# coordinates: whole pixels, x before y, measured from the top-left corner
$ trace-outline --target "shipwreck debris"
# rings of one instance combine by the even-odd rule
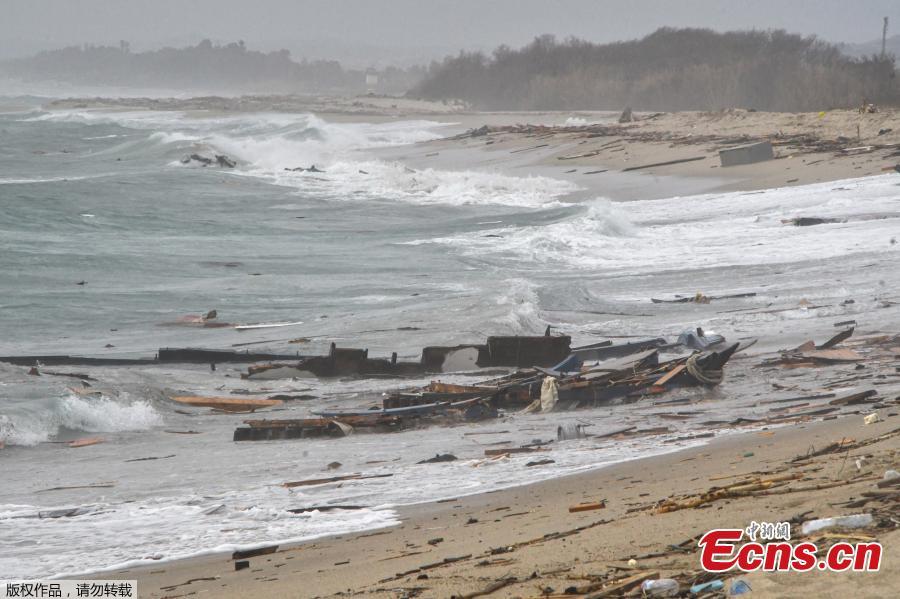
[[[448,424],[497,418],[502,410],[556,411],[634,401],[681,386],[717,386],[723,379],[723,367],[740,346],[737,342],[720,350],[699,352],[665,361],[659,359],[659,345],[666,342],[658,339],[619,345],[605,343],[579,348],[551,369],[539,367],[524,368],[499,378],[482,381],[475,385],[455,385],[435,381],[418,390],[392,393],[383,398],[381,409],[349,411],[318,411],[313,418],[286,420],[249,420],[234,431],[234,441],[241,441],[346,436],[348,429],[369,432],[392,432],[438,424]],[[485,455],[492,456],[535,451],[534,447],[487,450]],[[584,433],[582,424],[558,432],[561,438],[576,438]],[[667,427],[632,432],[634,434],[651,434],[670,431]],[[621,356],[591,363],[596,356]],[[700,336],[709,345],[720,340]]]
[[[192,153],[182,158],[180,163],[185,164],[197,163],[204,167],[211,166],[214,164],[224,168],[233,168],[237,165],[236,161],[226,155],[218,154],[214,154],[214,158],[210,158],[197,153]]]
[[[275,553],[278,549],[278,545],[261,547],[254,549],[233,551],[231,559],[234,560],[241,560],[253,557]]]
[[[835,348],[852,336],[854,329],[850,328],[837,334],[822,344],[817,345],[812,341],[808,341],[793,349],[781,351],[779,357],[764,361],[762,365],[777,365],[788,368],[813,367],[831,364],[862,362],[866,357],[851,348]]]
[[[178,403],[198,407],[208,407],[229,412],[252,412],[258,409],[275,406],[283,404],[283,400],[273,399],[245,399],[229,397],[185,396],[171,396],[171,400]]]
[[[602,509],[606,507],[603,501],[597,502],[591,502],[573,505],[568,508],[569,513],[573,513]]]
[[[311,479],[306,480],[282,483],[281,487],[288,488],[292,488],[304,486],[311,486],[323,484],[353,480],[371,479],[378,478],[384,478],[394,476],[390,473],[385,474],[375,474],[369,475],[355,474],[325,478]]]
[[[845,222],[840,219],[834,218],[810,217],[795,217],[795,218],[783,220],[783,224],[789,224],[800,227],[814,226],[824,224],[831,224]]]
[[[252,366],[243,377],[249,379],[269,379],[311,376],[322,377],[349,376],[416,376],[429,372],[447,372],[466,371],[490,367],[551,366],[570,354],[571,337],[546,335],[542,336],[489,336],[485,344],[462,345],[446,347],[433,346],[424,348],[419,362],[399,362],[394,354],[391,358],[370,358],[367,349],[339,348],[332,342],[328,356],[308,356],[294,363],[275,363]]]
[[[702,328],[698,327],[693,330],[688,330],[681,333],[678,338],[677,343],[691,349],[702,351],[719,344],[724,343],[725,340],[723,336],[716,334],[707,335]]]
[[[67,443],[68,447],[73,448],[77,448],[89,446],[104,443],[105,439],[102,437],[86,437],[73,440]]]
[[[760,141],[741,145],[725,149],[719,151],[720,162],[722,167],[726,167],[756,163],[774,159],[774,152],[771,142],[767,141]]]
[[[754,297],[758,294],[753,292],[731,294],[719,296],[707,296],[699,292],[692,296],[680,296],[676,295],[674,299],[663,299],[651,298],[652,303],[691,303],[706,304],[718,300]]]

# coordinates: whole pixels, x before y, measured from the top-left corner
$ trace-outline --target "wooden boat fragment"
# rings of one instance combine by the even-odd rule
[[[257,409],[281,405],[284,401],[275,399],[249,399],[226,397],[186,396],[174,396],[169,399],[178,403],[199,407],[207,407],[230,412],[251,412]]]

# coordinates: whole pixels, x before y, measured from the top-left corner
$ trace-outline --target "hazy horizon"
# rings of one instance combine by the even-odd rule
[[[749,3],[726,0],[685,0],[675,3],[662,0],[565,0],[551,4],[534,0],[453,1],[377,0],[261,0],[251,4],[236,0],[158,0],[152,3],[108,0],[13,0],[7,3],[0,25],[0,59],[19,57],[75,44],[118,44],[119,40],[128,40],[133,50],[142,51],[163,47],[192,45],[207,37],[215,42],[245,41],[249,47],[265,51],[287,48],[296,59],[334,59],[351,66],[376,66],[421,64],[466,49],[490,50],[501,44],[521,46],[540,34],[552,34],[562,38],[573,36],[598,43],[643,37],[660,27],[704,27],[720,31],[740,29],[782,29],[835,42],[862,43],[880,38],[883,16],[891,18],[890,35],[900,30],[900,4],[894,0],[870,0],[854,3],[851,11],[842,0],[800,0],[788,3],[765,0]]]

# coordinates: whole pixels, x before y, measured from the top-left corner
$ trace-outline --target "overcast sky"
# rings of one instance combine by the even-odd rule
[[[269,50],[288,47],[295,57],[331,57],[359,63],[422,62],[459,49],[492,48],[501,43],[518,46],[543,33],[578,37],[599,42],[638,38],[662,26],[707,27],[718,30],[779,28],[841,42],[862,42],[880,38],[883,16],[890,17],[893,33],[900,32],[900,0],[276,0],[0,0],[0,57],[29,54],[38,50],[82,43],[116,43],[121,39],[129,40],[135,50],[192,44],[204,38],[222,42],[244,39],[250,48]]]

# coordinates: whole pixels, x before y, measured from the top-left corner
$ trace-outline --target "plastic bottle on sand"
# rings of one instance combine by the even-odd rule
[[[801,531],[804,536],[820,530],[833,527],[856,528],[862,528],[870,525],[874,522],[871,514],[856,514],[854,515],[842,516],[812,520],[803,523]]]
[[[650,597],[676,597],[680,589],[680,585],[676,580],[663,578],[664,579],[646,580],[642,583],[641,588],[645,596]]]

